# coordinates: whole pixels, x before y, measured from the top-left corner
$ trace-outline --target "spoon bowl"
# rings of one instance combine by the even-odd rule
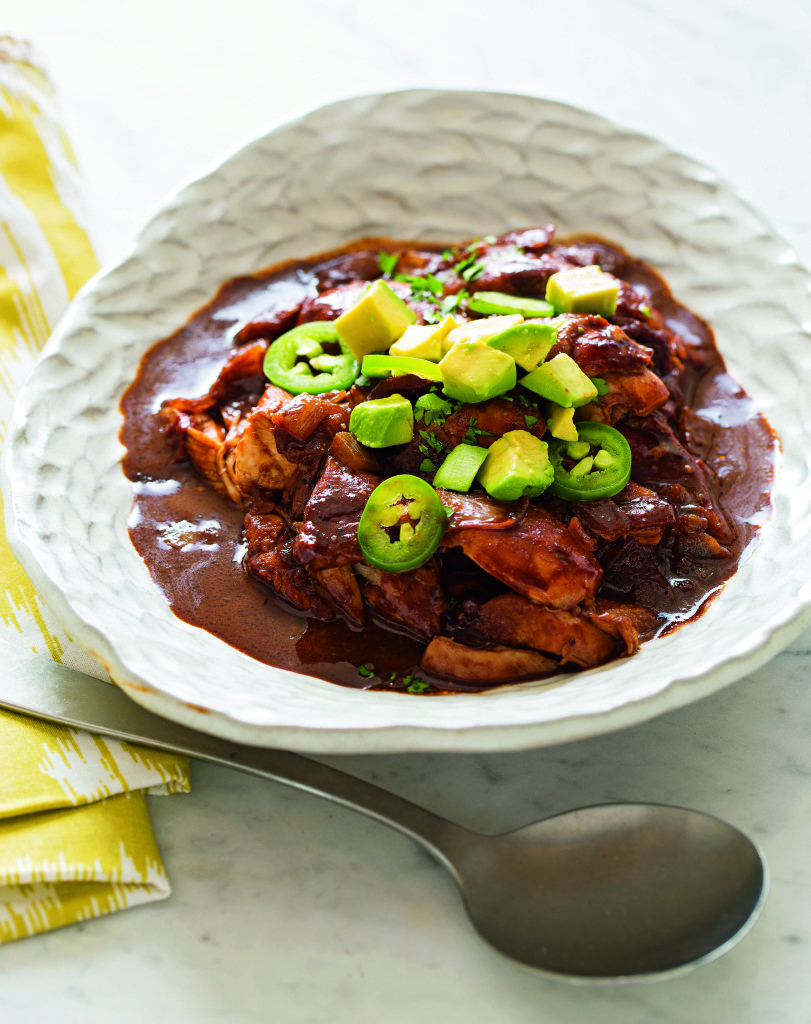
[[[672,972],[714,959],[742,937],[756,917],[765,898],[766,868],[758,851],[745,835],[721,820],[693,810],[649,804],[619,803],[577,809],[496,837],[472,837],[447,850],[471,920],[482,937],[509,957],[548,973],[583,979],[618,979]]]

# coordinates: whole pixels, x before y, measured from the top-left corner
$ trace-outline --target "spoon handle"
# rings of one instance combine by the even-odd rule
[[[246,746],[185,727],[153,714],[132,700],[119,688],[0,640],[3,671],[0,681],[0,706],[45,719],[215,763],[300,789],[360,812],[415,839],[455,874],[448,852],[469,834],[466,830],[398,796],[338,770],[299,755],[280,750]]]

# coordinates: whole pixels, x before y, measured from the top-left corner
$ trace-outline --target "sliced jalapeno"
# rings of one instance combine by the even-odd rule
[[[368,377],[386,377],[393,373],[400,374],[416,374],[435,381],[442,381],[442,375],[437,364],[428,360],[414,357],[371,354],[363,356],[362,373]]]
[[[339,337],[333,323],[328,321],[316,321],[298,326],[284,334],[271,344],[265,356],[263,367],[265,374],[273,384],[293,394],[319,394],[351,387],[359,373],[359,365],[353,354]],[[334,351],[325,351],[325,346],[330,346]]]
[[[446,522],[446,510],[433,487],[419,477],[405,474],[389,478],[376,487],[368,499],[360,520],[357,537],[360,548],[366,560],[373,566],[387,572],[403,572],[415,569],[430,559],[439,546]]]
[[[550,489],[558,496],[569,501],[584,501],[601,499],[615,495],[625,487],[630,480],[632,464],[631,449],[626,439],[619,431],[605,424],[590,422],[577,422],[578,441],[572,442],[555,439],[549,441],[549,456],[554,469],[554,480]]]

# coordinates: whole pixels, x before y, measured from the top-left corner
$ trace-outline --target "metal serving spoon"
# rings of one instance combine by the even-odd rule
[[[659,975],[709,962],[733,946],[754,922],[766,898],[766,867],[757,849],[747,837],[725,822],[697,811],[651,804],[615,803],[570,811],[498,836],[473,833],[401,798],[332,768],[288,752],[243,746],[179,726],[142,709],[117,688],[0,641],[3,671],[0,683],[0,706],[231,767],[327,798],[399,830],[420,843],[450,871],[459,886],[470,919],[482,937],[506,955],[543,972],[573,979],[626,979]]]

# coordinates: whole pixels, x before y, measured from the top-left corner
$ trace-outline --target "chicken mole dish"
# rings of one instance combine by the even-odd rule
[[[175,334],[150,348],[122,402],[125,475],[135,483],[129,535],[175,614],[262,662],[351,686],[423,694],[469,691],[590,668],[637,652],[640,644],[696,617],[734,572],[768,514],[777,437],[727,371],[708,325],[674,299],[660,275],[616,246],[586,235],[555,243],[549,225],[448,246],[367,238],[342,249],[231,280]]]

